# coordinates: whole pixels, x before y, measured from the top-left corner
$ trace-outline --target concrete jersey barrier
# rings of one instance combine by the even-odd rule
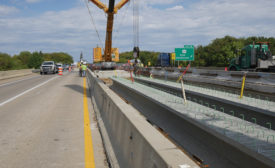
[[[103,138],[103,142],[109,141],[117,160],[111,159],[108,159],[117,163],[109,163],[115,167],[123,167],[139,168],[141,167],[152,168],[156,167],[161,168],[173,167],[177,168],[181,167],[198,168],[199,166],[165,137],[151,125],[146,120],[136,109],[126,103],[99,79],[89,69],[87,75],[93,103],[96,112],[101,118],[104,124],[102,125],[107,133]],[[105,143],[105,148],[110,148],[107,144]]]
[[[21,70],[16,70],[4,71],[0,71],[0,80],[12,78],[22,76],[28,75],[32,74],[32,69],[25,69]]]

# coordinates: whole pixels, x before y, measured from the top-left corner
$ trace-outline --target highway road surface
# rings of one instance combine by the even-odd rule
[[[65,72],[63,76],[53,75],[34,75],[22,77],[4,81],[0,81],[0,168],[66,168],[85,168],[92,167],[103,168],[108,167],[99,131],[98,130],[89,94],[86,90],[87,84],[86,79],[78,76],[78,72]]]

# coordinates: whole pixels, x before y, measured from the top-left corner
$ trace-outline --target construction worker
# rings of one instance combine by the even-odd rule
[[[82,75],[83,76],[85,77],[87,68],[87,63],[85,62],[81,65]]]

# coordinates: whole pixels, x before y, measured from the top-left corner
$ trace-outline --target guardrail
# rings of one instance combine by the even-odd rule
[[[4,71],[0,71],[0,80],[12,78],[22,76],[28,75],[32,74],[34,70],[32,69],[24,69],[22,70],[14,70]]]
[[[103,138],[103,139],[109,160],[112,167],[129,167],[133,168],[148,167],[156,167],[160,168],[173,167],[177,168],[183,166],[193,168],[199,168],[193,160],[192,160],[167,139],[146,121],[144,117],[139,114],[139,112],[125,102],[108,87],[89,70],[88,69],[87,77],[93,104],[96,112]]]

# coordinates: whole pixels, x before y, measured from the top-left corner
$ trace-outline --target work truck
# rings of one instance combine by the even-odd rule
[[[41,64],[40,69],[40,73],[41,75],[50,73],[55,74],[57,69],[56,70],[56,65],[54,61],[45,61]]]
[[[255,43],[245,46],[241,51],[241,55],[236,58],[232,59],[229,66],[229,70],[234,71],[239,71],[244,70],[248,71],[265,72],[275,72],[275,56],[272,56],[272,54],[270,50],[270,46],[268,42],[257,42],[259,43]]]

